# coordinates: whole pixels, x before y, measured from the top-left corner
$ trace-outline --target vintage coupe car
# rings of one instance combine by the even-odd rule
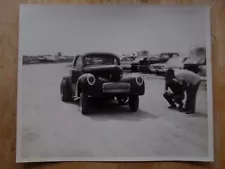
[[[128,104],[131,111],[137,111],[139,106],[139,96],[144,95],[145,91],[145,84],[143,78],[137,75],[133,76],[128,74],[124,76],[123,71],[120,65],[120,60],[118,56],[111,53],[106,53],[94,52],[92,53],[87,53],[83,55],[79,55],[74,58],[72,71],[70,69],[70,75],[63,77],[61,83],[60,88],[61,98],[63,102],[67,102],[75,100],[80,100],[80,107],[82,114],[87,114],[90,112],[89,105],[90,98],[96,98],[104,100],[108,99],[111,100],[115,99],[121,105]]]
[[[125,56],[121,58],[121,66],[123,69],[124,70],[130,70],[131,69],[131,65],[132,61],[134,61],[136,57],[134,56]]]

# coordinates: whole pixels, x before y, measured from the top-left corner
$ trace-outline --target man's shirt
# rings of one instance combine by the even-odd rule
[[[183,81],[187,83],[188,84],[194,84],[194,85],[201,81],[201,77],[197,74],[193,72],[186,70],[178,70],[180,71],[175,71],[175,77],[178,81],[182,82]]]

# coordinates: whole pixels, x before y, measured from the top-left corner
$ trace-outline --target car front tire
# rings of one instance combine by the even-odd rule
[[[60,88],[61,100],[64,102],[68,102],[72,101],[72,91],[70,87],[69,80],[68,78],[63,78],[61,84]]]
[[[136,112],[138,110],[139,106],[139,96],[130,96],[129,99],[129,107],[132,112]]]
[[[84,114],[84,115],[89,113],[88,102],[88,95],[86,93],[82,92],[80,94],[80,105],[81,113]]]

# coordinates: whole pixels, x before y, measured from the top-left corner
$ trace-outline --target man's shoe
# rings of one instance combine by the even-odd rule
[[[176,109],[176,105],[172,105],[167,108],[171,109]]]
[[[196,112],[192,111],[187,111],[186,114],[194,114]]]

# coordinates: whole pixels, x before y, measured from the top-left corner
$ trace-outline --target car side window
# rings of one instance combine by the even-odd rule
[[[79,57],[76,59],[75,67],[77,68],[81,68],[82,66],[82,61],[81,56],[77,56]]]

